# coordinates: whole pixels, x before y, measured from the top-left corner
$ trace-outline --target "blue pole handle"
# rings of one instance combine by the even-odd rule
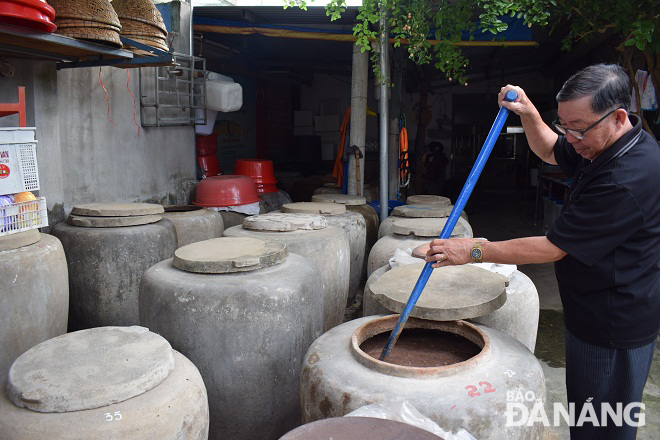
[[[502,106],[499,111],[473,167],[439,237],[441,239],[449,238],[477,182],[497,139],[508,116],[509,110]],[[433,270],[432,263],[427,262],[424,267],[419,277],[408,301],[388,339],[386,344],[379,358],[382,361],[389,355],[392,348],[396,342],[411,312],[418,300]],[[517,98],[517,93],[510,89],[505,96],[505,100],[512,102]]]

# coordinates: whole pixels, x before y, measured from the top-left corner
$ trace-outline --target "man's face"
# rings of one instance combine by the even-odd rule
[[[613,112],[597,125],[586,132],[583,139],[578,139],[569,132],[565,135],[567,140],[574,148],[577,153],[588,160],[593,160],[612,144],[616,139],[617,124],[616,123],[617,113]],[[590,104],[590,96],[578,99],[558,103],[558,111],[560,124],[570,129],[577,130],[582,130],[587,128],[604,116],[604,114],[597,114],[592,111]]]

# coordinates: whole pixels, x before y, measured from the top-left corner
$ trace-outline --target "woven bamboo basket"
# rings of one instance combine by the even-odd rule
[[[122,24],[122,28],[121,35],[126,37],[166,51],[169,50],[166,40],[168,33],[161,15],[152,0],[113,0],[113,6],[117,13]]]
[[[55,9],[56,13],[55,23],[58,27],[58,33],[66,36],[98,42],[118,47],[122,46],[119,36],[121,24],[117,14],[108,0],[48,0],[49,4]]]

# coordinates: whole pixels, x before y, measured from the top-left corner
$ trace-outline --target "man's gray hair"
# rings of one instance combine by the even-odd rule
[[[593,112],[597,114],[603,114],[608,111],[618,108],[622,108],[628,111],[631,103],[631,90],[629,78],[623,68],[615,64],[597,64],[585,68],[577,72],[566,81],[556,97],[557,102],[576,100],[587,96],[591,97],[591,107]]]

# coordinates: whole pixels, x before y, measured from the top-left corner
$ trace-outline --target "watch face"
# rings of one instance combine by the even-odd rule
[[[471,250],[471,256],[474,261],[477,261],[481,259],[482,257],[482,253],[481,249],[475,248]]]

